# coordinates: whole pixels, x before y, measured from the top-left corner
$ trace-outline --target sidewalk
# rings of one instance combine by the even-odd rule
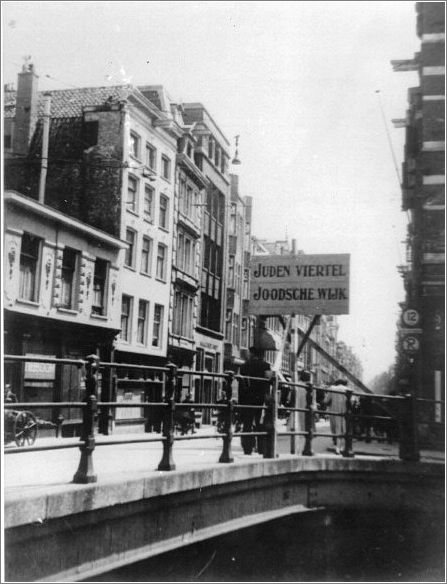
[[[80,458],[79,438],[39,438],[34,445],[56,447],[51,450],[24,452],[12,445],[6,445],[4,457],[3,473],[5,496],[21,493],[25,494],[70,484],[78,467]],[[161,460],[163,449],[161,441],[151,442],[142,442],[146,438],[158,438],[159,434],[132,433],[130,434],[96,435],[96,447],[93,453],[93,465],[99,481],[108,479],[125,480],[131,477],[159,475],[158,466]],[[180,434],[176,434],[176,440],[173,447],[173,459],[178,471],[192,471],[218,464],[223,444],[222,437],[205,438],[217,432],[214,426],[198,429],[192,440],[186,440]],[[398,444],[379,443],[375,441],[369,444],[354,441],[353,448],[357,458],[398,458]],[[234,437],[232,444],[233,464],[244,464],[264,459],[261,454],[244,455],[239,437]],[[316,457],[340,457],[334,453],[330,438],[318,437],[313,440],[312,449]],[[445,452],[422,450],[421,460],[429,462],[445,462]],[[280,457],[290,453],[290,436],[278,436],[278,452]],[[317,431],[323,433],[329,432],[328,423],[320,420],[317,424]],[[130,440],[135,441],[122,444],[109,444],[118,440]],[[279,432],[287,430],[280,424]],[[60,448],[63,444],[71,448]],[[296,452],[303,451],[301,445]]]

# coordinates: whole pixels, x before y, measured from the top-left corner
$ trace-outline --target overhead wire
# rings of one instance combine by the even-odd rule
[[[381,114],[389,147],[398,183],[399,187],[400,192],[402,188],[402,183],[398,165],[387,122],[381,98],[381,90],[375,90],[378,100],[379,107]],[[395,241],[396,245],[400,264],[402,264],[402,256],[400,247],[399,242]],[[409,217],[408,210],[406,210],[406,215],[408,223],[411,223],[411,218]]]

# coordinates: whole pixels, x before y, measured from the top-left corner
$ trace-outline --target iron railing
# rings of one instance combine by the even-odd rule
[[[22,411],[43,408],[56,409],[59,419],[63,419],[61,412],[66,409],[79,408],[82,412],[81,434],[79,443],[56,443],[49,445],[31,445],[20,448],[6,449],[5,453],[25,452],[79,447],[81,455],[78,468],[72,481],[76,483],[89,483],[98,480],[93,467],[93,452],[97,446],[142,442],[161,442],[163,449],[158,469],[166,471],[174,470],[173,448],[175,441],[214,438],[223,438],[219,463],[233,463],[232,444],[234,437],[257,436],[264,458],[277,458],[277,441],[281,436],[291,436],[290,453],[313,456],[312,444],[315,437],[342,439],[345,445],[341,453],[344,458],[354,457],[353,444],[354,438],[371,440],[371,428],[374,423],[397,428],[395,436],[399,443],[399,457],[403,460],[419,461],[419,451],[415,402],[419,401],[441,407],[443,401],[418,399],[410,394],[395,396],[359,393],[347,388],[343,391],[315,386],[309,382],[283,382],[275,375],[270,379],[242,376],[230,371],[219,373],[181,369],[171,363],[164,367],[139,366],[134,364],[100,362],[96,354],[81,360],[5,355],[5,362],[22,363],[26,361],[74,365],[85,371],[85,398],[81,401],[4,403],[5,415],[12,417]],[[110,400],[98,401],[98,374],[100,369],[107,373],[110,386],[105,393],[113,396],[117,381],[116,371],[125,369],[142,372],[143,378],[132,380],[160,384],[162,400],[141,402],[145,415],[155,407],[162,417],[161,432],[155,435],[125,437],[96,442],[96,425],[109,428],[104,422],[110,419],[110,408],[135,408],[137,404]],[[223,398],[216,402],[179,402],[178,381],[185,375],[195,378],[208,377],[222,382]],[[176,413],[186,409],[190,411],[210,409],[218,412],[217,432],[176,435]],[[252,403],[238,403],[233,394],[234,382],[243,383],[248,380],[266,388],[262,405]],[[326,393],[343,393],[344,407],[342,411],[330,410],[318,411],[316,397],[322,391]],[[342,433],[322,433],[316,431],[315,419],[317,415],[340,417],[345,422]],[[263,425],[247,432],[237,421],[246,411],[251,414],[262,411],[264,415]],[[278,427],[278,410],[289,417],[288,430],[280,431]],[[304,449],[297,453],[295,437],[304,437]],[[382,412],[362,406],[362,401],[367,404],[378,403]],[[286,404],[280,402],[285,389],[291,397]]]

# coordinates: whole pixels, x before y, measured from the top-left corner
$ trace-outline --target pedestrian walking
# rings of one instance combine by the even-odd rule
[[[239,398],[238,403],[241,405],[252,405],[261,406],[265,404],[265,399],[269,389],[269,380],[271,376],[271,368],[269,363],[264,360],[264,351],[255,347],[250,347],[248,360],[242,365],[240,373],[244,378],[240,380],[239,387]],[[263,410],[259,408],[253,409],[245,408],[240,410],[240,419],[242,427],[242,432],[246,432],[261,431],[261,419]],[[262,440],[258,439],[254,436],[241,436],[241,444],[245,454],[251,454],[256,447],[258,452],[262,452]],[[259,379],[248,379],[251,378],[265,378],[266,382]]]
[[[328,410],[330,425],[330,429],[332,436],[333,443],[335,447],[335,454],[341,454],[339,446],[340,442],[340,436],[345,434],[345,419],[344,415],[346,410],[346,399],[345,392],[347,385],[347,381],[343,379],[337,379],[330,387],[326,394],[323,404],[328,408]]]

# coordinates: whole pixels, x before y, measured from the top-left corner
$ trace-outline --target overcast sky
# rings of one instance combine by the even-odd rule
[[[340,318],[340,338],[353,347],[365,367],[365,382],[393,364],[398,303],[404,299],[403,284],[395,266],[404,263],[404,245],[407,218],[401,210],[401,194],[388,136],[400,170],[403,154],[404,130],[392,127],[391,119],[405,117],[408,88],[418,84],[416,73],[393,73],[390,59],[411,59],[421,46],[416,34],[415,1],[363,1],[331,2],[310,1],[239,2],[78,2],[2,2],[3,83],[15,83],[24,55],[31,55],[42,90],[124,83],[164,85],[174,100],[202,102],[233,145],[236,133],[240,135],[239,154],[243,164],[237,168],[242,194],[254,197],[253,234],[262,239],[297,239],[297,247],[307,253],[351,253],[351,314]]]

